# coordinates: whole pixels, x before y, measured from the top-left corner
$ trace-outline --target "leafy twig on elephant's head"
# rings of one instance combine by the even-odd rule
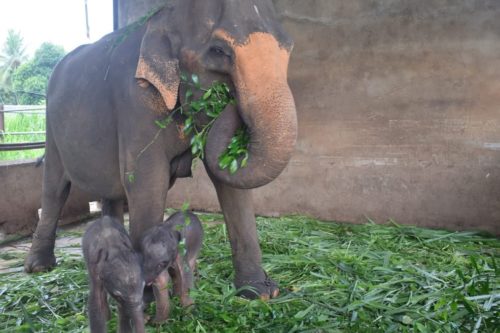
[[[131,34],[142,26],[147,22],[148,22],[150,18],[160,11],[166,5],[161,5],[157,7],[150,10],[144,15],[137,20],[124,27],[120,33],[116,36],[110,49],[111,53],[116,47],[124,42]]]

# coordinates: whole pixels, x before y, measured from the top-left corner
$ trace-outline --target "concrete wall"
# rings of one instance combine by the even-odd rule
[[[500,233],[500,0],[274,0],[285,27],[296,41],[288,77],[297,103],[300,130],[298,144],[293,158],[285,172],[273,183],[255,191],[254,197],[257,211],[262,214],[309,214],[323,219],[362,222],[368,217],[382,223],[391,218],[401,223],[455,229],[482,229]],[[215,193],[200,165],[192,180],[180,180],[169,196],[169,204],[177,206],[188,199],[195,208],[218,209]],[[163,1],[147,0],[138,1],[120,0],[121,24],[141,16],[147,8],[155,6]]]
[[[22,234],[28,234],[34,231],[38,218],[38,210],[41,206],[42,178],[43,168],[35,166],[35,160],[25,160],[23,161],[8,162],[6,161],[0,162],[0,241],[2,235],[15,233]],[[60,224],[67,224],[78,220],[89,215],[89,202],[92,198],[86,194],[76,189],[72,189],[69,197],[62,214]]]

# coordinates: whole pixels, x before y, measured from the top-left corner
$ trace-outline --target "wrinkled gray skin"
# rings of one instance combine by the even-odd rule
[[[163,224],[156,226],[145,232],[139,247],[143,257],[143,268],[146,284],[152,284],[156,303],[156,315],[153,322],[161,322],[168,319],[169,309],[169,299],[168,282],[171,277],[173,281],[174,295],[179,296],[182,306],[188,306],[194,303],[189,296],[189,289],[193,287],[194,274],[196,267],[196,260],[201,249],[203,238],[203,229],[200,221],[196,215],[191,212],[178,212],[170,216]],[[184,239],[183,253],[179,253],[179,243]]]
[[[180,83],[180,73],[198,74],[202,86],[208,87],[214,80],[228,84],[237,101],[237,105],[229,105],[208,133],[204,164],[215,187],[224,216],[231,245],[236,287],[249,285],[257,289],[257,293],[244,296],[268,298],[278,295],[278,287],[263,271],[250,189],[264,185],[276,178],[286,166],[294,149],[297,133],[297,122],[294,101],[287,82],[287,67],[293,43],[280,25],[271,0],[171,0],[167,6],[148,19],[144,25],[124,28],[106,36],[93,44],[81,46],[67,55],[55,68],[49,83],[47,94],[46,154],[42,196],[42,215],[34,234],[31,250],[25,261],[25,272],[44,271],[55,265],[54,246],[57,221],[72,184],[96,197],[104,199],[109,214],[120,218],[124,198],[128,203],[132,244],[136,247],[144,231],[162,222],[167,193],[176,178],[190,176],[190,138],[182,133],[183,116],[176,112],[172,123],[160,131],[155,121],[163,118],[186,100],[187,86]],[[218,158],[227,146],[235,130],[243,124],[248,127],[250,137],[248,165],[232,174],[217,167]],[[208,123],[206,117],[201,116],[194,120],[197,126]],[[195,91],[195,99],[204,92]]]
[[[145,283],[143,277],[140,257],[133,248],[130,238],[118,219],[105,216],[91,224],[83,236],[82,243],[83,252],[88,272],[90,285],[90,291],[88,303],[88,309],[91,333],[107,333],[106,321],[110,319],[110,312],[107,300],[107,292],[117,301],[119,314],[119,323],[118,332],[133,332],[140,333],[144,332],[143,293]]]

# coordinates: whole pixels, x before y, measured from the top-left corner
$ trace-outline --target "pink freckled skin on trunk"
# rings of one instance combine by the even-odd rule
[[[225,30],[218,29],[213,33],[216,38],[225,40],[234,50],[234,63],[232,76],[238,99],[238,114],[249,129],[251,134],[248,163],[246,168],[242,168],[233,175],[220,171],[217,165],[217,158],[210,155],[207,159],[208,167],[214,176],[229,185],[238,188],[252,188],[264,185],[276,178],[288,164],[295,146],[297,135],[297,120],[294,100],[287,82],[287,71],[290,54],[289,50],[280,46],[275,37],[268,33],[257,32],[250,34],[247,40],[239,45]],[[219,156],[224,147],[217,147],[208,140],[207,151]],[[218,145],[227,144],[220,139]]]

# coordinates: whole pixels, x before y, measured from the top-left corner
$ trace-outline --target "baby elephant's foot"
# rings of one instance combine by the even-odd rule
[[[167,308],[161,308],[157,307],[154,317],[151,316],[145,312],[144,315],[144,322],[147,322],[155,324],[160,324],[165,322],[169,317],[169,309]]]
[[[181,297],[180,302],[183,307],[187,307],[193,305],[194,303],[194,301],[187,295],[185,295]]]
[[[156,308],[156,313],[153,319],[150,320],[151,323],[156,324],[161,324],[167,321],[169,316],[170,310],[171,309],[167,308],[162,309]]]
[[[235,286],[238,290],[243,287],[249,287],[251,288],[241,290],[238,295],[244,298],[250,299],[254,299],[259,298],[266,301],[272,298],[276,298],[279,294],[279,287],[277,283],[268,276],[266,272],[264,272],[263,277],[259,279],[235,279]]]
[[[156,324],[161,324],[165,322],[168,318],[169,317],[157,317],[155,316],[154,318],[150,320],[151,323]]]

